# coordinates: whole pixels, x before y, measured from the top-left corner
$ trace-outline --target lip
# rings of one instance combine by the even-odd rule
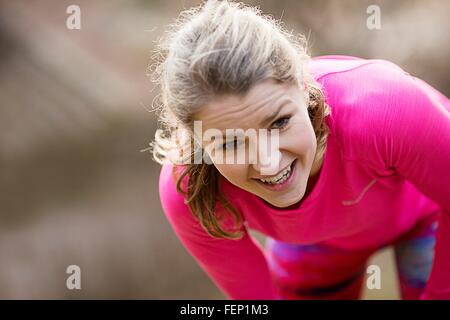
[[[269,179],[274,177],[277,176],[277,175],[285,170],[294,163],[297,159],[294,160],[294,161],[289,164],[281,170],[275,175],[273,175],[269,177],[270,176],[264,176],[259,178],[255,177],[251,179],[254,179],[258,180],[261,179]]]
[[[293,166],[291,168],[291,173],[289,177],[286,181],[281,184],[268,184],[264,183],[258,179],[254,179],[265,188],[272,191],[281,191],[289,187],[292,181],[295,179],[296,175],[296,165],[297,159],[296,159],[289,165]]]

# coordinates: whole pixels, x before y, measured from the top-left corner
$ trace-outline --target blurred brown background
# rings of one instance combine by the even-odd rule
[[[200,1],[146,1],[76,0],[0,1],[0,299],[25,298],[92,298],[215,299],[224,297],[180,244],[161,211],[158,193],[159,165],[152,161],[150,154],[141,152],[153,138],[157,124],[155,114],[148,112],[155,94],[152,84],[146,76],[146,70],[155,41],[182,9],[197,5]],[[418,1],[407,0],[399,1],[324,0],[318,1],[246,1],[260,6],[263,11],[283,20],[288,28],[309,35],[312,55],[341,54],[392,60],[412,74],[425,80],[448,96],[450,92],[450,73],[448,67],[450,48],[448,39],[450,2],[446,0]],[[368,299],[397,299],[398,292],[391,250],[384,250],[371,261],[382,267],[382,290],[366,290],[364,297]],[[66,285],[66,267],[72,264],[80,266],[82,290],[67,290]],[[381,9],[381,30],[370,30],[366,27],[367,7],[377,3]],[[66,29],[67,8],[71,3],[81,7],[81,30]]]

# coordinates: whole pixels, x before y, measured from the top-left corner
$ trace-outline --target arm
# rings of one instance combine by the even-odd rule
[[[165,214],[175,233],[185,248],[196,260],[200,266],[217,286],[231,299],[275,299],[274,288],[264,254],[260,245],[246,232],[243,238],[238,240],[216,239],[210,236],[201,226],[192,214],[189,208],[184,202],[183,196],[177,193],[175,182],[172,176],[172,165],[164,165],[161,172],[159,185],[161,202]]]
[[[351,136],[359,140],[357,144],[369,162],[378,168],[382,167],[395,170],[399,176],[403,177],[409,181],[420,191],[440,206],[441,211],[435,249],[435,255],[431,274],[424,293],[421,299],[450,299],[450,132],[450,103],[448,99],[427,85],[422,81],[400,71],[387,66],[369,65],[358,70],[357,78],[365,81],[359,81],[355,86],[355,90],[362,92],[361,105],[363,109],[360,123],[350,125],[355,129]]]
[[[450,299],[450,117],[448,100],[446,106],[431,98],[422,87],[414,86],[410,77],[405,83],[404,91],[409,98],[404,102],[415,107],[409,107],[405,117],[407,121],[403,123],[404,131],[400,141],[392,155],[395,160],[394,165],[399,175],[403,176],[415,185],[417,189],[441,206],[441,210],[438,229],[436,238],[435,253],[432,270],[424,292],[420,299]]]

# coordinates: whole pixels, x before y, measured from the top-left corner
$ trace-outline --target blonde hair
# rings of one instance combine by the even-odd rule
[[[162,38],[154,56],[156,60],[152,65],[151,75],[160,87],[159,102],[155,109],[159,111],[159,120],[163,128],[157,131],[154,141],[150,144],[155,162],[162,164],[169,159],[177,167],[181,167],[185,169],[177,178],[177,191],[187,196],[185,202],[203,227],[212,237],[234,239],[242,237],[242,217],[223,195],[219,189],[220,174],[214,166],[206,163],[194,164],[195,153],[203,151],[193,138],[193,116],[199,109],[216,96],[228,93],[244,94],[256,83],[270,78],[283,82],[291,82],[297,84],[303,91],[308,102],[308,111],[317,139],[317,150],[316,159],[322,157],[325,149],[328,130],[324,120],[329,113],[322,91],[306,68],[310,58],[306,50],[306,39],[300,35],[295,36],[284,29],[280,22],[269,16],[262,14],[259,8],[229,1],[208,1],[197,7],[182,12],[177,20]],[[227,232],[220,224],[223,217],[217,217],[216,208],[218,202],[231,213],[235,223],[235,229]],[[188,176],[187,190],[182,190],[181,183],[185,176]],[[186,153],[186,149],[195,151]]]

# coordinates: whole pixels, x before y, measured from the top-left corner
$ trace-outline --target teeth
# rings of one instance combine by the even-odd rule
[[[284,182],[285,181],[286,181],[290,174],[291,170],[291,166],[289,166],[289,167],[280,173],[276,176],[272,178],[268,179],[258,179],[265,183],[274,184],[279,184]]]

